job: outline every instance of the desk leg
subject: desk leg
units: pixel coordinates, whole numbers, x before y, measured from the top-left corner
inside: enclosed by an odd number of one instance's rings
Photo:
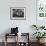
[[[4,43],[5,41],[5,46],[7,46],[7,36],[5,34],[5,40]]]
[[[15,35],[15,46],[18,46],[18,33],[16,37]]]
[[[5,46],[7,46],[7,42],[5,40]]]
[[[18,33],[17,36],[17,44],[16,42],[17,45],[15,46],[18,46]]]

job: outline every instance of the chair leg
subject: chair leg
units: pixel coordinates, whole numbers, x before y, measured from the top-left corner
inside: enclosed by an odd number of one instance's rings
[[[5,43],[5,46],[7,46],[7,42],[5,41],[4,45]]]

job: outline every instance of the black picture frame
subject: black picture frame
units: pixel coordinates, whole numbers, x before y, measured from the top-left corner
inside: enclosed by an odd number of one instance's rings
[[[26,8],[24,7],[10,7],[10,19],[13,20],[25,20],[26,18]]]

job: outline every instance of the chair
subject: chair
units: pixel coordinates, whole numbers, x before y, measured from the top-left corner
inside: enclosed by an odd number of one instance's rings
[[[16,46],[18,46],[18,31],[18,27],[14,28],[11,28],[11,33],[5,33],[5,46],[9,45],[8,44],[7,39],[8,38],[12,37],[13,39],[13,36],[17,36],[15,39],[16,41],[17,39],[16,44]]]
[[[5,36],[5,46],[9,45],[8,44],[7,39],[11,37],[12,36],[17,36],[15,39],[16,41],[16,46],[18,46],[18,37],[18,33],[17,35],[15,34],[11,35],[13,34],[6,33]]]
[[[29,33],[21,33],[21,37],[23,37],[19,39],[22,40],[20,43],[19,41],[19,46],[30,46],[29,37]],[[23,40],[24,40],[25,41],[23,41]]]

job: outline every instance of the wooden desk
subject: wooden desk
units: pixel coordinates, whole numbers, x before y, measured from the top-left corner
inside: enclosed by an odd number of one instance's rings
[[[19,42],[18,42],[18,33],[17,34],[10,34],[10,33],[7,33],[5,34],[5,46],[7,46],[8,45],[7,39],[8,37],[7,36],[17,36],[16,38],[17,41],[15,46],[19,46]],[[21,36],[23,36],[23,37],[26,36],[27,42],[24,41],[25,43],[24,44],[26,44],[26,46],[30,46],[30,42],[29,42],[29,33],[21,33]],[[23,42],[22,43],[23,43]],[[21,46],[21,45],[20,45]]]

